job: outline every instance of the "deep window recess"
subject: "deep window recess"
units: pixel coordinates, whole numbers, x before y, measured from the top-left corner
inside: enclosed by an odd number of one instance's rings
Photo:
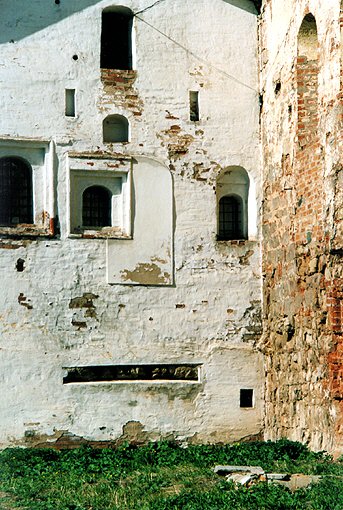
[[[102,16],[101,47],[101,59],[100,64],[101,68],[109,69],[128,70],[132,70],[132,30],[133,14],[129,9],[123,8],[119,10],[107,10],[103,11]]]
[[[65,92],[65,115],[71,117],[75,117],[75,89],[66,89]]]
[[[243,238],[242,203],[242,199],[237,196],[225,196],[220,199],[219,204],[219,229],[218,240],[235,240]]]
[[[63,384],[74,383],[99,382],[124,381],[133,381],[137,380],[150,381],[162,380],[173,381],[193,381],[197,382],[199,378],[199,365],[191,365],[183,364],[179,365],[167,364],[165,365],[117,365],[99,366],[75,367],[67,369],[67,374],[63,379]]]
[[[129,140],[129,126],[128,119],[121,115],[110,115],[104,119],[103,124],[103,140],[105,143],[128,142]]]
[[[83,191],[82,208],[82,215],[83,227],[87,228],[95,228],[111,226],[111,193],[107,188],[100,186],[92,186]]]
[[[241,389],[240,392],[240,407],[243,408],[252,408],[253,406],[253,389]]]
[[[189,95],[190,107],[190,120],[193,121],[199,121],[199,93],[196,91],[190,91]]]
[[[30,165],[22,159],[14,157],[8,157],[0,159],[0,226],[15,226],[19,224],[33,224],[33,218],[32,178],[32,171]]]

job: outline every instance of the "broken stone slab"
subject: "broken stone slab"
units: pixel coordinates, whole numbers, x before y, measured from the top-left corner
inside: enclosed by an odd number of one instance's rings
[[[313,484],[317,483],[321,480],[321,476],[317,475],[292,474],[289,478],[289,480],[280,480],[274,479],[269,482],[274,483],[281,485],[288,488],[293,492],[301,488],[306,488]]]
[[[214,472],[219,475],[222,476],[228,475],[232,473],[243,473],[247,474],[249,473],[254,474],[259,476],[265,474],[264,470],[261,467],[257,466],[245,466],[223,465],[218,465],[214,467]]]
[[[281,473],[266,473],[266,476],[267,480],[282,480],[287,481],[285,480],[290,480],[290,476],[289,474]]]
[[[232,481],[237,484],[243,485],[247,485],[253,481],[257,479],[257,475],[252,473],[243,474],[237,473],[232,473],[226,476],[226,481]]]

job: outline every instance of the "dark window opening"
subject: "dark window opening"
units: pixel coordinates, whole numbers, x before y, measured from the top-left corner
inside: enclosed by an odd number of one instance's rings
[[[100,64],[101,68],[109,69],[128,70],[132,70],[132,25],[133,17],[132,12],[128,9],[119,11],[106,11],[102,13],[101,51],[101,60]]]
[[[242,201],[240,197],[228,196],[223,196],[219,202],[219,227],[218,240],[235,240],[244,238],[243,229],[243,212]]]
[[[19,158],[14,157],[0,158],[0,226],[15,226],[19,224],[33,224],[33,208],[32,185],[32,171],[30,165]]]
[[[253,406],[253,389],[241,389],[240,392],[240,407],[243,408],[252,408]]]
[[[111,226],[111,193],[106,188],[99,186],[93,186],[88,188],[83,192],[82,209],[82,217],[83,227],[87,228],[95,228]]]
[[[75,89],[65,89],[65,115],[71,117],[75,117]]]
[[[79,367],[67,368],[67,374],[63,379],[63,384],[74,383],[99,382],[124,381],[133,381],[137,380],[148,381],[162,380],[173,381],[199,381],[199,365],[194,365],[182,364],[180,365],[166,364],[164,365],[119,365],[97,366]]]
[[[103,124],[103,141],[106,143],[110,143],[129,142],[129,124],[127,118],[121,115],[110,115],[104,119]]]
[[[190,91],[189,95],[190,105],[190,120],[193,121],[199,121],[199,93],[196,91]]]

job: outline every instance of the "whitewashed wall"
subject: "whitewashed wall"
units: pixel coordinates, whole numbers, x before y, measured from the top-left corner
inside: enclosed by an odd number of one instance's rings
[[[147,437],[194,438],[199,441],[233,440],[258,433],[262,427],[263,403],[263,372],[261,358],[254,347],[260,336],[260,274],[259,213],[261,200],[257,50],[257,19],[250,0],[166,0],[139,14],[134,20],[136,80],[128,92],[102,83],[99,77],[101,10],[118,2],[87,0],[62,0],[58,6],[53,0],[13,0],[2,6],[0,44],[0,138],[21,139],[18,146],[30,144],[30,140],[54,140],[54,155],[47,164],[46,176],[53,174],[55,192],[47,212],[59,220],[55,237],[1,237],[0,352],[0,439],[1,445],[42,443],[69,433],[93,440],[115,439],[122,436],[125,424],[136,420]],[[140,260],[140,239],[145,242],[143,227],[135,238],[140,219],[133,216],[133,239],[87,239],[69,236],[69,202],[76,190],[70,190],[69,158],[106,158],[118,155],[136,158],[138,165],[132,174],[132,205],[135,201],[135,174],[148,165],[147,178],[151,180],[154,166],[165,169],[168,185],[158,190],[169,201],[161,216],[147,213],[146,232],[154,232],[163,219],[167,226],[168,259],[163,270],[169,275],[164,282],[117,279],[112,275],[129,273],[128,261],[142,268],[150,255],[145,246]],[[200,382],[62,384],[64,367],[110,364],[183,363],[202,364]],[[256,199],[249,207],[249,228],[255,235],[240,244],[216,241],[216,178],[226,167],[239,166],[247,170]],[[102,141],[102,121],[106,115],[117,113],[127,116],[130,123],[130,143],[106,145]],[[64,117],[65,88],[76,89],[76,118]],[[200,122],[189,121],[189,90],[199,91]],[[254,408],[239,408],[239,389],[255,389]],[[122,3],[136,13],[150,6],[153,1],[135,0]],[[140,192],[153,202],[154,183],[143,185],[140,173]],[[16,271],[17,259],[24,260],[24,271]],[[144,209],[144,198],[141,194],[138,211]],[[158,264],[160,254],[151,252]]]

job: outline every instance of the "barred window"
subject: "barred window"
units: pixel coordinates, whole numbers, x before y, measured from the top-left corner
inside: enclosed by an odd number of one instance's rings
[[[0,159],[0,226],[15,226],[19,224],[33,224],[33,208],[32,185],[32,169],[28,162],[16,157],[6,157]]]
[[[83,191],[82,204],[82,217],[83,227],[95,228],[111,226],[111,193],[107,188],[100,186],[92,186]]]
[[[243,239],[243,234],[242,201],[240,197],[232,196],[225,196],[220,199],[219,204],[219,230],[218,239],[223,240],[228,240]]]

